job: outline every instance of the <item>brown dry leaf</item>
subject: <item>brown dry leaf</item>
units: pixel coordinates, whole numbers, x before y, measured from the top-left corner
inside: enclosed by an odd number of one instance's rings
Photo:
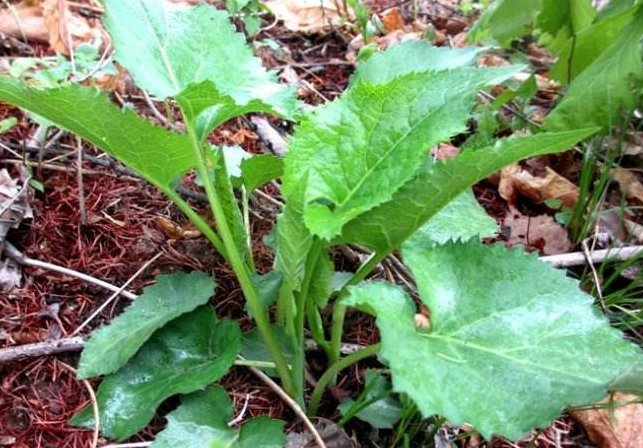
[[[509,210],[502,226],[509,231],[509,236],[508,241],[511,246],[518,245],[531,246],[539,248],[542,253],[546,255],[552,255],[569,252],[572,247],[567,230],[565,227],[558,223],[550,215],[544,215],[533,217],[526,216],[512,206],[509,206]]]
[[[635,199],[643,203],[643,186],[635,174],[628,170],[620,168],[616,168],[614,171],[614,180],[618,183],[621,190],[629,199]]]
[[[381,21],[386,31],[390,32],[402,29],[405,25],[404,20],[401,15],[398,7],[394,7],[385,11],[381,17]]]
[[[643,404],[635,403],[620,406],[616,403],[615,408],[595,409],[571,412],[572,417],[584,427],[591,441],[601,448],[643,448]],[[616,394],[612,399],[617,402],[626,403],[640,399],[634,395]],[[609,403],[610,399],[606,399],[603,403]]]
[[[284,22],[284,24],[290,31],[297,31],[305,33],[315,33],[324,31],[331,28],[342,24],[342,11],[339,1],[327,0],[271,0],[265,3],[276,18]],[[353,17],[352,13],[349,9],[349,16]]]
[[[512,164],[502,170],[500,176],[499,192],[502,197],[510,203],[514,203],[518,195],[524,196],[533,202],[539,204],[552,199],[560,199],[564,207],[571,208],[577,203],[579,194],[578,187],[568,180],[557,173],[549,167],[545,167],[546,172],[545,177],[538,177],[523,169],[517,164]]]
[[[82,43],[90,43],[104,40],[104,32],[101,31],[100,24],[93,27],[82,17],[71,12],[65,0],[43,0],[42,5],[42,13],[44,20],[45,26],[49,33],[49,42],[52,49],[58,53],[70,55],[70,43],[74,48]]]
[[[29,41],[44,43],[48,42],[49,38],[49,33],[45,25],[40,6],[23,1],[23,2],[13,5],[13,11],[8,8],[4,8],[0,10],[0,33],[11,36],[18,39],[25,39]]]
[[[82,43],[103,43],[107,41],[108,37],[98,22],[93,26],[84,18],[69,11],[66,0],[44,0],[40,3],[34,3],[30,1],[24,1],[13,6],[13,10],[8,8],[0,9],[0,33],[34,42],[49,43],[52,49],[59,53],[68,55],[70,38],[74,47]]]

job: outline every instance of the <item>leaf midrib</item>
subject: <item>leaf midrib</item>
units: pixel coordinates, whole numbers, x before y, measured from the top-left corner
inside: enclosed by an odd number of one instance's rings
[[[547,365],[538,364],[510,356],[493,348],[487,347],[460,339],[436,333],[423,333],[419,336],[431,339],[441,340],[448,344],[458,345],[465,348],[477,350],[506,359],[519,365],[536,368],[558,374],[568,377],[573,378],[598,385],[603,385],[605,382],[590,378],[582,377],[575,374],[557,369]]]

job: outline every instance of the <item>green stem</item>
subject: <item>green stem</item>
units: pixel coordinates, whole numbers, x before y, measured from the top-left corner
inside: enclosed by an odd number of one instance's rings
[[[316,415],[321,398],[328,384],[332,382],[334,378],[340,371],[353,364],[363,359],[376,355],[379,351],[381,347],[380,343],[363,348],[352,354],[340,359],[329,367],[319,380],[311,396],[309,404],[309,415]]]
[[[173,190],[163,188],[161,189],[165,194],[190,220],[197,228],[211,243],[227,262],[229,260],[227,252],[222,241],[214,231],[201,216],[197,214],[183,198],[181,198],[179,194]]]
[[[383,253],[375,252],[364,262],[350,280],[346,284],[339,293],[334,305],[333,312],[333,319],[331,332],[330,353],[330,357],[329,362],[332,364],[338,362],[340,355],[341,342],[346,311],[346,307],[342,302],[349,294],[348,288],[357,284],[364,280],[369,273],[389,254]]]
[[[203,180],[206,193],[211,208],[224,246],[228,255],[230,265],[235,273],[242,289],[248,305],[253,314],[258,329],[271,354],[284,388],[289,394],[294,395],[296,391],[288,365],[281,349],[272,331],[267,311],[263,309],[257,293],[252,282],[247,268],[238,251],[230,228],[226,219],[225,211],[219,197],[216,192],[213,180],[207,166],[203,149],[190,120],[185,120],[186,128],[195,154],[197,171]]]

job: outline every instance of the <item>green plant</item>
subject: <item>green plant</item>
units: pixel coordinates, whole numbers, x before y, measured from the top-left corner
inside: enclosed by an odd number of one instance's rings
[[[589,0],[530,0],[523,2],[508,0],[497,0],[483,15],[469,34],[469,39],[475,42],[492,38],[507,47],[517,38],[531,34],[538,36],[539,42],[549,48],[558,60],[551,70],[551,77],[569,86],[565,96],[545,120],[544,126],[549,131],[571,129],[581,126],[599,126],[606,130],[627,122],[627,112],[633,109],[640,99],[643,82],[643,65],[641,61],[640,43],[643,36],[643,4],[638,0],[612,0],[602,11],[596,11]]]
[[[507,165],[530,156],[563,151],[597,132],[598,128],[579,128],[500,140],[462,153],[446,162],[436,162],[428,155],[430,148],[465,131],[480,89],[503,82],[522,68],[514,66],[484,70],[472,66],[481,49],[442,49],[421,42],[401,44],[362,63],[341,98],[301,115],[292,91],[277,84],[229,22],[228,14],[205,5],[189,8],[160,0],[105,0],[105,27],[111,34],[117,61],[128,69],[138,85],[160,99],[174,98],[183,116],[186,134],[173,133],[114,105],[106,95],[91,88],[72,85],[39,90],[12,78],[0,78],[0,99],[44,117],[87,140],[135,170],[175,203],[231,265],[241,287],[257,331],[245,336],[257,358],[244,362],[271,368],[285,390],[303,406],[306,329],[328,356],[329,366],[313,393],[307,410],[314,415],[325,388],[344,366],[379,353],[391,370],[393,389],[414,400],[424,419],[438,413],[455,424],[467,421],[487,437],[496,434],[518,439],[534,426],[544,426],[569,404],[588,404],[603,398],[612,379],[642,360],[640,351],[596,314],[590,297],[580,292],[575,281],[519,251],[481,245],[479,238],[495,233],[496,226],[476,202],[469,187]],[[206,304],[217,285],[205,272],[162,277],[117,318],[91,335],[80,359],[79,378],[106,375],[97,392],[102,434],[115,439],[126,439],[148,423],[158,405],[171,395],[196,393],[221,377],[233,365],[242,345],[237,323],[218,318]],[[284,161],[270,156],[256,156],[232,167],[223,149],[207,144],[208,134],[230,118],[254,111],[299,120]],[[220,432],[222,421],[206,420],[204,411],[223,408],[221,393],[217,388],[186,396],[153,446],[159,447],[228,437],[239,446],[274,446],[283,442],[260,437],[264,424],[276,433],[279,423],[251,421],[239,431]],[[235,195],[235,185],[248,193],[279,175],[285,204],[274,233],[275,267],[270,274],[256,274],[245,219]],[[415,307],[402,290],[392,284],[363,282],[372,269],[398,248],[415,276],[421,298],[431,311],[430,328],[414,326]],[[383,342],[339,358],[346,307],[354,306],[376,315]],[[194,169],[202,181],[216,225],[213,229],[175,190],[182,177]],[[355,243],[370,249],[373,255],[353,274],[336,273],[328,252],[333,244]],[[82,410],[73,420],[78,425],[93,425],[91,409]],[[322,317],[332,299],[332,321]],[[275,303],[276,315],[272,323],[269,307]]]

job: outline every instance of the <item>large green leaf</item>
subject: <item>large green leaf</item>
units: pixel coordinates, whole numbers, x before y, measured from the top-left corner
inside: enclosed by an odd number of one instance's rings
[[[245,423],[240,430],[228,427],[228,422],[233,418],[233,410],[231,401],[223,389],[217,385],[202,391],[193,393],[182,398],[182,404],[174,411],[167,415],[168,426],[158,436],[150,448],[282,448],[286,441],[283,431],[284,422],[263,417],[252,419]]]
[[[334,241],[337,243],[358,243],[384,253],[397,248],[440,210],[472,185],[489,176],[503,167],[522,159],[537,155],[564,151],[579,141],[595,133],[599,129],[594,128],[556,133],[545,133],[532,136],[499,140],[494,146],[468,151],[444,162],[430,164],[395,194],[391,200],[364,214],[346,225],[342,237]]]
[[[195,161],[189,141],[186,137],[169,132],[146,121],[130,110],[121,110],[111,103],[106,95],[93,88],[72,85],[56,89],[40,90],[30,88],[19,81],[8,77],[0,77],[0,100],[20,107],[45,118],[60,127],[76,134],[120,160],[159,188],[168,190],[176,178],[193,168]]]
[[[468,37],[471,41],[476,42],[492,37],[502,45],[508,47],[514,39],[530,34],[531,26],[535,19],[542,5],[542,0],[496,0],[485,12],[478,20],[470,32]]]
[[[617,40],[626,26],[631,23],[634,18],[637,8],[633,7],[603,21],[597,23],[581,31],[573,38],[568,39],[558,53],[558,61],[550,68],[550,76],[555,79],[565,84],[574,79],[584,70],[588,67]]]
[[[390,199],[393,193],[409,180],[421,165],[425,154],[432,146],[465,130],[476,92],[486,84],[501,81],[516,72],[516,66],[497,69],[463,68],[438,72],[414,73],[398,77],[386,84],[356,83],[337,100],[319,108],[299,125],[294,134],[286,158],[283,191],[287,198],[300,187],[302,177],[306,176],[303,219],[312,233],[328,240],[340,234],[344,224],[364,212]]]
[[[224,108],[233,103],[239,106],[251,105],[255,99],[261,103],[259,110],[264,110],[268,107],[280,115],[291,116],[295,106],[295,101],[292,90],[276,83],[274,75],[268,72],[262,67],[260,59],[254,56],[243,35],[237,32],[230,22],[228,13],[205,4],[193,7],[163,0],[104,0],[105,8],[104,24],[112,39],[112,44],[116,50],[115,59],[129,70],[137,84],[160,98],[175,97],[191,85],[209,81],[200,87],[217,87],[212,93],[216,100],[210,106],[220,102],[220,96],[231,98],[232,102],[224,101]]]
[[[383,52],[377,53],[365,61],[359,63],[358,68],[351,78],[351,83],[366,81],[377,84],[391,82],[395,77],[415,72],[421,72],[429,70],[438,71],[473,65],[478,57],[486,49],[477,47],[470,47],[454,49],[434,46],[427,41],[408,41],[393,46]]]
[[[107,437],[120,440],[133,435],[149,423],[160,403],[172,395],[189,393],[201,389],[220,378],[229,370],[239,352],[241,335],[236,322],[225,319],[218,321],[212,308],[205,306],[172,321],[153,335],[127,364],[115,373],[104,378],[97,391],[101,432]],[[74,416],[71,423],[77,426],[93,427],[93,413],[90,405]]]
[[[394,390],[411,396],[424,416],[443,415],[456,426],[466,423],[473,425],[486,439],[498,434],[513,440],[523,437],[534,427],[546,427],[569,405],[582,405],[594,403],[606,396],[608,384],[628,365],[642,359],[640,349],[623,339],[593,307],[593,298],[580,291],[577,282],[518,249],[509,251],[501,245],[485,246],[478,242],[454,243],[436,247],[428,240],[427,245],[410,248],[402,255],[414,274],[422,302],[430,309],[430,330],[414,326],[415,304],[400,287],[385,283],[370,283],[353,289],[348,304],[356,305],[376,315],[382,341],[382,356],[391,367]]]
[[[605,129],[620,122],[623,108],[632,109],[638,101],[638,94],[643,78],[643,67],[641,63],[640,42],[643,35],[643,7],[639,7],[633,22],[623,30],[618,39],[609,47],[587,68],[578,76],[570,86],[564,98],[544,121],[545,128],[549,130],[573,129],[588,126],[598,126]]]
[[[158,329],[170,321],[185,313],[189,312],[202,305],[214,294],[216,283],[208,274],[201,272],[193,272],[189,274],[180,273],[158,277],[155,285],[145,288],[142,295],[120,315],[111,321],[109,325],[101,327],[92,333],[83,350],[79,363],[77,376],[82,379],[112,373],[124,365],[150,337]]]

